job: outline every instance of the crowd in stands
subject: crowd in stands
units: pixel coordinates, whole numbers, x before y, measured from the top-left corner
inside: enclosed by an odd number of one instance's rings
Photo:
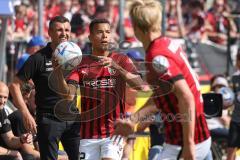
[[[172,38],[184,40],[189,40],[194,43],[201,42],[201,43],[208,42],[212,43],[217,46],[227,46],[228,42],[232,45],[236,45],[239,43],[240,17],[238,16],[240,5],[239,1],[235,0],[228,1],[224,0],[167,0],[165,6],[166,23],[162,26],[165,35]],[[51,18],[57,15],[62,15],[68,18],[71,23],[71,40],[79,44],[84,54],[89,54],[91,46],[89,43],[88,37],[89,31],[88,26],[91,20],[95,18],[107,18],[112,25],[111,28],[113,32],[112,40],[116,45],[123,41],[129,42],[133,45],[141,46],[141,43],[135,38],[134,33],[129,15],[129,7],[133,1],[129,0],[125,0],[123,16],[123,25],[119,24],[120,17],[119,13],[120,9],[118,0],[44,0],[43,21],[43,38],[47,41],[49,41],[48,31],[48,24]],[[32,37],[38,35],[39,30],[38,19],[38,2],[31,0],[14,0],[15,18],[9,19],[7,32],[8,31],[7,37],[8,43],[7,47],[8,59],[14,54],[14,65],[16,65],[18,59],[25,50],[27,42],[29,42]],[[120,37],[120,28],[124,28],[124,37]],[[231,57],[235,57],[237,48],[234,52]],[[12,65],[10,61],[8,60],[8,65]],[[19,43],[24,45],[24,47],[19,46]],[[10,70],[14,70],[11,67]]]
[[[238,13],[239,2],[233,0],[229,1],[221,0],[192,0],[188,1],[184,0],[170,0],[166,2],[166,20],[165,27],[167,36],[175,38],[180,38],[189,37],[193,40],[204,41],[208,39],[216,43],[226,45],[227,41],[227,32],[230,31],[230,37],[236,39],[240,35],[236,33],[239,31],[239,19],[231,13]],[[62,15],[68,18],[71,22],[72,32],[71,36],[73,40],[77,41],[82,48],[88,40],[87,36],[89,32],[88,30],[88,26],[91,20],[95,18],[107,18],[111,23],[114,34],[113,39],[118,42],[119,38],[119,27],[124,27],[125,33],[125,40],[131,42],[136,41],[128,14],[128,9],[131,2],[130,0],[126,0],[125,3],[123,26],[119,26],[119,1],[117,0],[51,0],[53,1],[45,0],[44,3],[43,19],[44,33],[44,39],[49,40],[47,32],[49,20],[56,15]],[[27,41],[33,36],[38,34],[38,21],[37,2],[30,0],[14,0],[15,15],[14,19],[9,20],[8,35],[8,41],[24,40]]]

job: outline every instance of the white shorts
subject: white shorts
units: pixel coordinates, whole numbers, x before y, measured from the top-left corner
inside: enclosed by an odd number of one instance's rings
[[[121,160],[121,159],[123,152],[123,138],[120,136],[113,136],[110,140],[110,137],[101,139],[84,139],[80,140],[80,149],[79,147],[80,153],[80,160],[100,160],[103,158],[110,158],[114,160]]]
[[[177,145],[165,144],[162,151],[159,156],[158,160],[177,160],[177,158],[182,148],[182,147]],[[195,148],[196,160],[202,160],[206,159],[207,156],[208,158],[208,154],[211,154],[211,138],[208,138],[208,139],[196,145],[195,144]]]

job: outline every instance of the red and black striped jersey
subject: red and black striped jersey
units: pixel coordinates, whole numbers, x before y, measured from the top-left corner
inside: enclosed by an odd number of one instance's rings
[[[68,83],[77,84],[80,86],[81,102],[81,139],[93,139],[103,138],[111,136],[114,130],[114,124],[115,120],[119,118],[125,114],[125,93],[126,83],[125,79],[121,76],[119,72],[113,68],[103,66],[98,62],[99,58],[95,56],[89,56],[83,57],[82,61],[79,65],[68,77]],[[127,71],[132,73],[137,74],[137,71],[133,63],[126,55],[117,53],[112,53],[107,57],[110,57],[119,65]]]
[[[200,87],[196,73],[192,69],[190,65],[184,52],[180,46],[173,41],[165,37],[161,37],[154,40],[150,45],[147,51],[146,57],[147,79],[148,83],[152,85],[156,85],[154,92],[154,100],[158,108],[160,108],[162,112],[162,120],[164,121],[166,137],[166,142],[172,144],[178,145],[182,145],[183,135],[181,122],[184,120],[190,120],[187,115],[180,115],[179,110],[178,101],[176,95],[172,91],[172,84],[180,79],[184,79],[188,85],[194,97],[196,109],[195,110],[196,114],[195,125],[195,144],[199,143],[205,140],[210,136],[205,117],[203,109],[203,101],[202,96],[200,92]]]

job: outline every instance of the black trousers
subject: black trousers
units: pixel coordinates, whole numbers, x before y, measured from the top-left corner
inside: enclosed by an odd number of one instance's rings
[[[78,122],[67,122],[61,121],[56,118],[51,114],[46,113],[38,115],[37,116],[37,136],[40,152],[40,154],[41,160],[56,160],[58,155],[59,140],[60,141],[61,141],[64,148],[68,156],[69,160],[77,160],[79,159],[79,155],[80,133],[80,123]]]

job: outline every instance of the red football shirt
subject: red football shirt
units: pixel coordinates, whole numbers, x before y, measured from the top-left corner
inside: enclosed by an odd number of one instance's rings
[[[191,91],[195,98],[196,113],[195,126],[195,144],[199,143],[205,140],[209,137],[209,132],[205,118],[203,110],[203,102],[202,97],[200,91],[200,86],[198,81],[197,76],[191,67],[183,51],[179,45],[167,38],[162,37],[154,40],[150,45],[147,51],[146,58],[147,65],[146,63],[147,73],[147,80],[150,85],[155,85],[154,94],[154,100],[158,108],[162,109],[162,120],[164,121],[165,127],[166,142],[170,144],[181,145],[183,140],[181,120],[190,120],[184,115],[180,115],[179,110],[178,103],[177,99],[175,95],[172,91],[172,84],[176,81],[181,79],[185,79]]]
[[[81,100],[81,139],[92,139],[103,138],[111,136],[114,130],[114,121],[119,118],[125,114],[125,94],[126,82],[123,78],[118,71],[112,68],[102,66],[98,61],[99,59],[93,56],[84,56],[79,66],[69,75],[68,79],[68,83],[76,84],[80,84]],[[114,53],[108,55],[119,65],[129,72],[136,74],[138,73],[132,62],[128,57],[122,54]]]

